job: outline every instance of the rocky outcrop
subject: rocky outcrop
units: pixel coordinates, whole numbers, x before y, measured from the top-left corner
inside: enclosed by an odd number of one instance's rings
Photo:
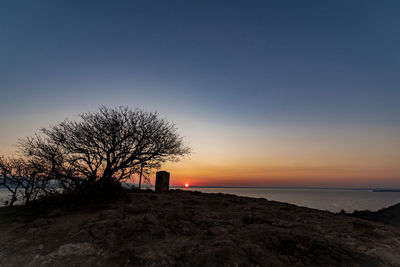
[[[182,266],[400,266],[400,233],[398,229],[357,218],[263,199],[250,198],[221,194],[205,194],[197,192],[188,192],[176,190],[166,193],[128,193],[126,197],[101,209],[90,209],[71,212],[55,210],[42,217],[27,223],[18,222],[0,224],[0,266]]]
[[[380,222],[386,224],[391,225],[400,229],[400,203],[390,207],[381,209],[381,210],[375,212],[367,211],[356,211],[350,215],[356,217],[373,221]]]

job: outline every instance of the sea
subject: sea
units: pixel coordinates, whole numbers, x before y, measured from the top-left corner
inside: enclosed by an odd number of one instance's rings
[[[342,189],[320,188],[275,188],[221,187],[191,187],[189,188],[178,188],[184,190],[198,191],[206,193],[222,193],[248,197],[263,198],[270,200],[289,203],[305,207],[336,212],[343,210],[347,212],[352,212],[356,210],[365,210],[376,211],[380,209],[388,207],[395,204],[400,203],[400,192],[376,192],[372,189]],[[0,206],[9,193],[5,189],[0,189]]]
[[[339,212],[343,210],[347,212],[353,212],[357,210],[366,210],[375,211],[400,203],[400,191],[396,192],[376,192],[372,189],[342,189],[320,188],[237,188],[239,187],[232,188],[220,187],[222,188],[200,187],[194,188],[179,188],[183,190],[192,190],[207,193],[222,193],[231,194],[248,197],[263,198],[270,200],[289,203],[305,207],[334,212]]]

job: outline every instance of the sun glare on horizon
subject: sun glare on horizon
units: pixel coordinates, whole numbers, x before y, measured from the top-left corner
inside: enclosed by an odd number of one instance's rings
[[[184,186],[185,188],[189,188],[190,185],[187,183],[185,183]]]

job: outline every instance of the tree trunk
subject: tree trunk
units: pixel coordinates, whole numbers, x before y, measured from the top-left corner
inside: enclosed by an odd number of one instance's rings
[[[142,175],[143,171],[143,164],[141,164],[140,176],[139,183],[139,191],[141,188]]]

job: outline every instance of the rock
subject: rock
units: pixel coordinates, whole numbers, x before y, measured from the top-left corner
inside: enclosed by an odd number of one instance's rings
[[[48,256],[52,257],[81,256],[85,256],[96,255],[97,251],[93,245],[93,244],[84,242],[86,243],[84,243],[66,244],[61,246],[55,251],[51,252]]]
[[[149,210],[149,206],[141,205],[132,205],[134,206],[129,206],[125,208],[125,212],[129,214],[135,214],[133,215],[140,214],[147,212]]]
[[[207,194],[177,190],[166,193],[129,193],[121,200],[117,200],[108,206],[107,211],[100,205],[98,209],[70,211],[45,218],[39,218],[32,222],[24,224],[12,223],[0,226],[0,241],[1,247],[0,266],[189,266],[376,266],[400,266],[400,231],[392,227],[348,216],[299,207],[283,203],[221,194]]]
[[[147,214],[144,218],[144,220],[143,220],[145,224],[155,225],[159,224],[159,220],[156,217],[156,216],[149,214]]]
[[[212,228],[208,229],[208,233],[214,236],[217,236],[222,235],[229,232],[230,230],[232,230],[227,227],[220,226],[216,226],[214,227],[210,227]]]
[[[30,223],[31,227],[43,227],[47,225],[49,221],[48,219],[44,218],[39,218],[35,219],[31,224]]]
[[[54,210],[47,215],[48,218],[52,218],[61,216],[66,214],[66,212],[60,209],[56,209]]]

